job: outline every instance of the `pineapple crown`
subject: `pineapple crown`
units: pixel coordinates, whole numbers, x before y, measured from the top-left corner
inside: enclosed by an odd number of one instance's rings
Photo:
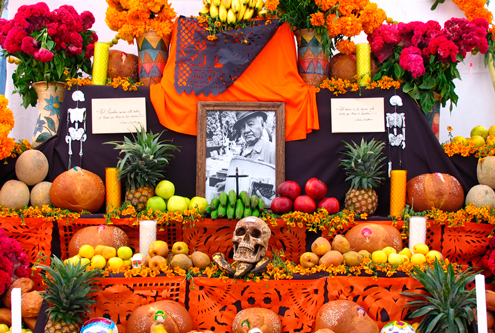
[[[116,146],[115,149],[121,149],[120,154],[124,154],[124,158],[119,158],[117,165],[119,172],[118,180],[125,177],[127,184],[130,188],[135,189],[145,186],[156,186],[157,183],[164,178],[164,174],[170,159],[175,156],[168,151],[180,151],[178,147],[174,145],[163,142],[173,140],[159,140],[165,130],[160,133],[154,135],[152,131],[148,133],[141,124],[140,129],[136,129],[136,134],[131,133],[132,140],[125,136],[123,141],[119,141],[105,142]]]
[[[339,166],[341,166],[345,169],[347,177],[346,181],[350,180],[352,189],[362,188],[367,189],[372,189],[376,187],[382,182],[384,177],[381,175],[385,172],[381,168],[386,157],[381,154],[384,147],[385,143],[381,141],[375,141],[373,138],[371,141],[367,142],[362,138],[360,145],[352,141],[352,145],[344,141],[343,142],[348,150],[341,153],[349,158],[342,158]]]
[[[40,274],[43,283],[45,287],[45,292],[41,294],[45,300],[50,304],[47,313],[50,319],[55,322],[63,321],[69,323],[82,323],[83,317],[90,311],[89,306],[97,302],[87,295],[98,290],[96,283],[103,272],[99,269],[85,271],[88,264],[83,264],[81,260],[74,263],[68,261],[64,264],[58,257],[53,256],[51,260],[50,266],[44,265],[40,265],[36,267],[42,270]]]

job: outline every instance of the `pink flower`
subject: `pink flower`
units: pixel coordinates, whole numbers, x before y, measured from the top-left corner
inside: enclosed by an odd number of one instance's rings
[[[423,52],[426,57],[438,55],[439,62],[457,62],[456,56],[459,51],[455,43],[449,40],[443,35],[434,38],[429,42],[428,47],[423,50]]]
[[[1,270],[0,271],[0,295],[4,293],[8,288],[11,284],[11,277],[5,271]]]
[[[401,40],[397,25],[381,25],[367,38],[370,44],[371,51],[377,58],[381,62],[388,58],[393,52],[394,48]]]
[[[404,48],[400,56],[399,65],[405,70],[410,71],[413,77],[416,78],[421,76],[425,74],[425,69],[421,50],[417,47],[411,46],[412,47]]]
[[[87,11],[83,11],[85,12],[81,13],[81,17],[83,24],[83,31],[85,32],[90,29],[95,22],[95,20],[94,16],[91,12]]]
[[[85,56],[88,60],[89,59],[94,55],[94,44],[89,44],[86,49]]]
[[[54,54],[47,49],[43,48],[42,48],[35,52],[34,57],[39,61],[44,62],[48,62],[52,60],[54,56]]]
[[[62,23],[60,24],[65,24],[69,31],[74,31],[78,32],[83,30],[83,22],[80,16],[74,8],[73,6],[67,5],[63,5],[52,12],[53,16],[54,16],[53,20]]]
[[[17,27],[13,27],[7,35],[4,43],[4,47],[7,52],[12,53],[20,52],[21,50],[21,45],[22,39],[28,35],[25,31]]]
[[[50,12],[48,7],[46,3],[42,2],[32,5],[25,5],[20,7],[17,12],[13,19],[13,21],[16,26],[23,27],[27,32],[29,34],[40,29],[45,26],[47,20],[50,16]]]
[[[27,36],[23,38],[21,46],[21,50],[26,53],[30,55],[34,55],[34,54],[38,49],[38,42],[33,38],[29,36]]]
[[[66,35],[66,42],[68,46],[67,50],[66,51],[66,55],[70,56],[73,55],[78,55],[82,53],[83,40],[80,34],[75,32],[71,32],[71,33]]]

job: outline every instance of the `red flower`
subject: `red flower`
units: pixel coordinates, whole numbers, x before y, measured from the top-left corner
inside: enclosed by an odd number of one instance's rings
[[[20,7],[17,12],[13,19],[14,24],[19,27],[23,27],[29,35],[33,32],[38,30],[46,25],[46,20],[50,17],[50,13],[48,5],[43,2],[32,5],[25,5]]]
[[[27,32],[17,27],[13,27],[7,35],[4,44],[4,48],[7,52],[12,53],[20,52],[21,50],[21,45],[22,39],[28,35]]]
[[[372,53],[377,57],[380,62],[382,62],[389,57],[393,53],[394,47],[400,42],[401,38],[398,29],[398,25],[382,25],[375,30],[370,36],[369,34],[367,38],[369,42]]]
[[[83,24],[83,31],[85,32],[90,29],[95,22],[95,20],[94,16],[91,12],[87,11],[83,11],[85,12],[81,13],[81,17]]]
[[[41,48],[35,52],[34,56],[38,61],[43,62],[48,62],[52,60],[54,56],[54,54],[47,49],[43,48]]]
[[[0,271],[0,295],[4,293],[8,288],[11,284],[11,277],[5,271],[1,270]]]
[[[86,49],[85,56],[88,60],[89,59],[94,55],[94,44],[89,44]]]
[[[30,55],[34,55],[34,54],[38,49],[38,42],[33,38],[29,36],[26,37],[22,39],[21,50],[26,53]]]
[[[425,69],[421,50],[416,47],[413,46],[403,49],[402,54],[401,52],[399,64],[404,70],[410,71],[413,77],[416,78],[421,76],[425,74]]]
[[[67,5],[63,5],[52,12],[53,16],[53,21],[61,22],[61,24],[65,24],[69,31],[74,31],[79,32],[83,30],[83,22],[80,16],[74,8],[73,6]]]

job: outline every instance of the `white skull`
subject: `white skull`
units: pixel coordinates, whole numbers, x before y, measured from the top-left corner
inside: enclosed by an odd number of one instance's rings
[[[232,240],[234,247],[234,254],[233,259],[242,262],[255,263],[265,256],[271,234],[271,230],[264,221],[258,218],[251,216],[242,219],[237,223]]]

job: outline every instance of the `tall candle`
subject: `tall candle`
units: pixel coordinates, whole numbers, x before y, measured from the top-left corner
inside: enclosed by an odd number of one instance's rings
[[[116,168],[105,168],[105,175],[106,197],[106,212],[108,213],[121,206],[121,180],[118,180],[118,176],[119,172]]]
[[[418,216],[411,216],[409,219],[409,249],[413,250],[415,244],[425,244],[426,240],[426,221],[427,221],[426,217]]]
[[[107,80],[107,76],[109,56],[109,49],[110,45],[105,42],[95,42],[94,51],[93,66],[92,77],[93,85],[105,85]]]
[[[22,325],[21,302],[21,288],[13,288],[11,294],[11,318],[12,330],[11,328],[12,333],[21,333]]]
[[[475,277],[476,297],[477,306],[478,328],[477,333],[487,333],[488,329],[486,309],[486,305],[485,282],[485,276],[481,274],[477,274]]]
[[[144,256],[148,255],[148,250],[150,245],[156,240],[157,230],[157,221],[151,220],[143,220],[139,222],[139,252]]]
[[[356,46],[356,60],[357,74],[359,77],[358,82],[360,86],[365,86],[370,78],[371,69],[370,48],[370,43],[357,43]]]
[[[390,207],[390,216],[396,216],[400,214],[404,210],[406,202],[406,194],[407,174],[407,170],[392,170],[391,172]]]

